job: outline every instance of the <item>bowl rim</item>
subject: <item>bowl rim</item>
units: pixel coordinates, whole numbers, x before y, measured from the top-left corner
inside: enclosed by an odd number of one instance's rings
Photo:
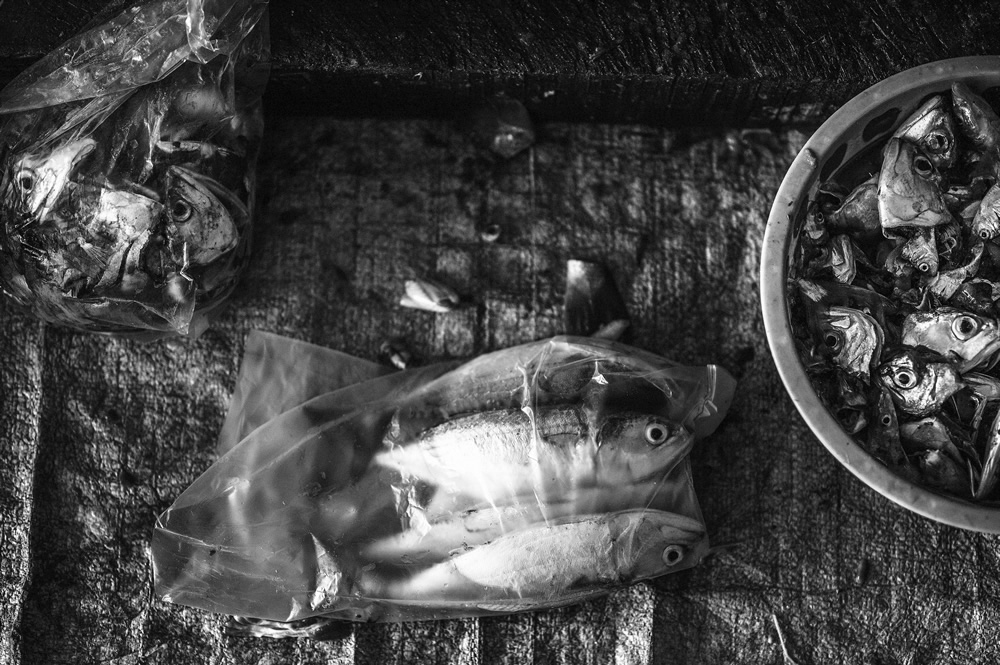
[[[960,528],[987,533],[1000,533],[1000,509],[976,504],[935,493],[899,477],[870,455],[848,435],[820,401],[795,350],[786,297],[787,261],[795,213],[812,177],[835,144],[842,142],[843,134],[857,119],[877,110],[889,100],[912,89],[995,73],[1000,80],[1000,56],[974,56],[935,61],[900,72],[881,81],[861,92],[837,110],[812,134],[793,161],[779,187],[766,224],[761,254],[760,293],[764,327],[771,355],[786,391],[812,432],[839,462],[867,485],[897,504],[930,519]]]

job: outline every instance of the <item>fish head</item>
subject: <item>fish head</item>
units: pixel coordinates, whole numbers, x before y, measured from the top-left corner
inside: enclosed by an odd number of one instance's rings
[[[988,241],[993,239],[1000,235],[1000,185],[993,185],[984,197],[975,208],[972,224],[972,232],[983,240]]]
[[[964,373],[987,361],[1000,347],[1000,328],[996,320],[968,312],[948,307],[943,307],[929,312],[914,312],[907,316],[903,323],[902,332],[902,343],[907,346],[916,347],[922,346],[945,356],[959,360],[959,371]]]
[[[878,199],[879,216],[883,231],[904,227],[932,227],[950,222],[951,217],[944,202],[940,188],[941,175],[935,166],[914,142],[893,136],[888,142],[883,152],[883,164],[879,176]]]
[[[685,563],[692,563],[691,558],[698,550],[698,546],[705,537],[705,527],[700,521],[680,514],[656,510],[636,510],[617,513],[609,522],[610,534],[616,545],[617,571],[631,571],[633,580],[653,577],[679,568]]]
[[[935,228],[921,228],[902,245],[901,257],[908,262],[919,271],[929,276],[933,276],[937,274],[940,264],[940,260],[935,239]]]
[[[917,144],[931,162],[939,169],[949,168],[954,164],[957,153],[954,121],[944,104],[944,96],[936,95],[927,101],[909,117],[892,136],[907,139]]]
[[[978,147],[988,149],[997,145],[1000,140],[1000,119],[987,102],[962,82],[954,82],[951,87],[952,95],[952,108],[956,118],[959,129]]]
[[[873,363],[877,362],[884,342],[884,334],[880,325],[870,316],[861,310],[831,305],[818,315],[815,333],[817,346],[821,354],[832,359],[835,364],[849,373],[862,378],[865,382],[869,382]]]
[[[223,254],[235,248],[239,240],[239,230],[230,211],[220,198],[222,188],[213,185],[212,180],[181,166],[170,166],[166,172],[166,212],[167,220],[165,232],[175,258],[180,262],[201,265],[209,264]]]
[[[38,221],[44,220],[54,208],[66,189],[72,176],[85,157],[95,150],[96,143],[93,139],[85,138],[56,144],[35,151],[22,153],[14,157],[9,173],[5,173],[2,190],[5,204],[12,207],[15,212],[23,216],[29,216]]]
[[[925,362],[911,349],[904,349],[897,352],[878,368],[878,376],[880,381],[890,392],[897,406],[903,411],[912,415],[923,416],[928,415],[941,407],[945,400],[960,389],[963,385],[954,366],[950,363],[939,363]]]
[[[603,482],[630,482],[669,472],[690,450],[694,441],[693,433],[664,417],[656,414],[618,413],[606,416],[596,435],[598,470],[598,475]]]

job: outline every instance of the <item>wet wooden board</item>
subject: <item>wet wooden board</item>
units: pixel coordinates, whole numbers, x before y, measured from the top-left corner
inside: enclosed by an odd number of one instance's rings
[[[961,10],[933,0],[870,2],[800,3],[775,0],[707,0],[703,2],[512,0],[501,4],[471,0],[286,0],[271,3],[274,67],[268,105],[277,112],[451,118],[499,93],[522,100],[541,119],[571,121],[636,122],[666,126],[723,124],[733,126],[818,123],[854,94],[897,71],[942,58],[996,54],[1000,47],[995,4],[985,0],[963,3]],[[68,38],[106,6],[123,6],[126,0],[7,0],[0,4],[0,84]]]
[[[41,327],[0,304],[0,548],[0,663],[357,663],[521,664],[783,662],[775,619],[795,662],[996,662],[998,539],[941,526],[897,508],[842,469],[810,433],[786,395],[770,359],[758,307],[758,264],[765,220],[780,179],[805,137],[797,132],[677,132],[643,126],[544,124],[536,147],[507,161],[479,151],[451,123],[287,117],[272,121],[260,174],[261,212],[253,259],[231,306],[215,328],[196,341],[141,344]],[[686,363],[719,362],[738,378],[741,388],[722,428],[693,452],[694,477],[713,543],[733,545],[693,569],[578,606],[510,617],[396,625],[362,625],[339,642],[273,641],[229,635],[225,619],[153,598],[147,549],[155,517],[215,459],[215,440],[233,390],[245,337],[254,328],[293,336],[374,360],[387,337],[404,341],[421,362],[472,355],[561,332],[565,262],[572,257],[600,260],[610,268],[633,316],[632,343]],[[406,278],[437,277],[471,299],[473,306],[443,316],[397,307]],[[484,242],[479,232],[492,223],[502,227],[497,242]]]

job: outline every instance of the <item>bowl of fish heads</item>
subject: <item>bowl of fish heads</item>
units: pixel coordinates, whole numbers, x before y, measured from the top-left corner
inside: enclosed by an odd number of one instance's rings
[[[766,226],[761,263],[761,302],[768,344],[780,376],[794,404],[816,437],[843,466],[873,489],[903,507],[933,520],[975,531],[1000,533],[1000,228],[1000,57],[965,57],[929,63],[891,76],[857,95],[838,110],[808,139],[781,182]]]

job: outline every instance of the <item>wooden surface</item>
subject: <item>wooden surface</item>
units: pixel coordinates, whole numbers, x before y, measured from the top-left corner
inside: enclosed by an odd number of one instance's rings
[[[975,0],[956,6],[931,0],[792,2],[785,0],[714,0],[677,2],[598,0],[510,0],[498,3],[475,0],[283,0],[271,3],[274,72],[268,100],[270,109],[284,113],[453,118],[498,93],[523,100],[538,119],[571,121],[638,122],[663,126],[700,125],[756,126],[818,123],[857,92],[896,72],[934,60],[959,56],[996,54],[1000,48],[995,2]],[[68,38],[107,5],[124,5],[126,0],[7,0],[0,4],[0,84]]]
[[[810,434],[783,389],[768,353],[758,306],[757,273],[763,228],[776,187],[805,136],[797,132],[682,133],[642,126],[544,124],[536,147],[506,162],[478,151],[452,123],[289,117],[272,121],[260,173],[262,207],[252,261],[233,303],[214,329],[195,342],[133,343],[43,327],[0,304],[0,663],[213,663],[221,665],[303,663],[751,663],[784,663],[775,619],[795,663],[995,663],[999,657],[998,539],[941,526],[897,508],[848,474]],[[609,266],[633,316],[632,343],[686,363],[719,362],[741,382],[736,399],[722,428],[693,452],[695,482],[714,544],[726,546],[696,568],[575,607],[505,618],[358,627],[346,639],[331,642],[273,641],[228,635],[224,618],[158,601],[151,594],[148,548],[154,518],[211,463],[247,332],[259,327],[377,360],[383,340],[402,340],[421,362],[464,356],[561,333],[565,261],[571,258],[599,259]],[[405,278],[427,275],[451,284],[474,304],[441,316],[397,307]],[[484,242],[478,232],[493,223],[502,227],[497,242]]]

